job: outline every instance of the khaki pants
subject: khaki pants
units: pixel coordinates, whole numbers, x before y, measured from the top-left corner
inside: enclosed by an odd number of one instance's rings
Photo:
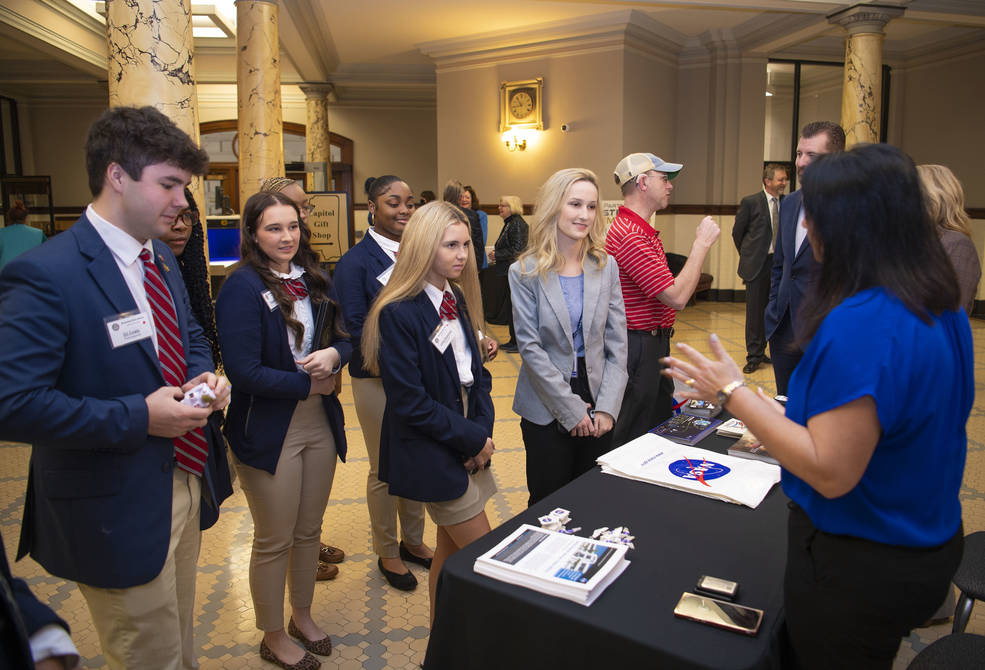
[[[370,515],[374,552],[382,558],[396,558],[399,554],[397,523],[399,517],[403,540],[407,545],[416,546],[422,544],[425,521],[424,503],[390,495],[388,491],[388,484],[380,481],[378,477],[381,427],[386,400],[381,378],[355,378],[351,379],[355,407],[365,442],[370,465],[367,481],[367,502]]]
[[[175,467],[172,506],[171,538],[162,573],[146,584],[124,589],[107,589],[79,584],[80,590],[87,601],[107,664],[113,669],[172,670],[197,668],[194,639],[194,606],[196,571],[200,545],[199,521],[201,480],[197,477]]]
[[[284,602],[285,580],[289,583],[291,606],[298,608],[311,607],[318,559],[322,521],[333,482],[337,456],[335,443],[322,406],[321,397],[317,395],[298,403],[291,420],[274,474],[236,462],[236,468],[254,520],[254,537],[249,576],[258,629],[265,631],[284,629]]]

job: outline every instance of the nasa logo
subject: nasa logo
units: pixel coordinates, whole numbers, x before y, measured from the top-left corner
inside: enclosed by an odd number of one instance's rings
[[[705,460],[699,461],[691,461],[688,459],[683,459],[672,462],[668,467],[669,471],[674,475],[681,478],[699,482],[707,486],[711,486],[706,482],[725,476],[730,472],[730,468],[721,464]]]

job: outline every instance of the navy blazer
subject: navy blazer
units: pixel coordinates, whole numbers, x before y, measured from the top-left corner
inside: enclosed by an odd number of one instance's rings
[[[802,193],[799,189],[782,200],[780,204],[780,224],[775,245],[773,265],[771,271],[770,295],[765,314],[766,338],[771,338],[784,317],[788,315],[795,327],[798,323],[798,313],[804,297],[818,274],[819,265],[814,258],[809,238],[805,238],[804,242],[799,250],[795,249],[797,220],[802,203]]]
[[[310,376],[297,368],[288,340],[286,323],[278,307],[269,308],[262,294],[268,289],[252,266],[242,265],[226,279],[216,300],[216,322],[225,371],[233,388],[224,428],[225,434],[235,455],[242,463],[274,474],[288,428],[298,401],[309,397]],[[322,395],[322,403],[333,435],[340,460],[345,462],[346,448],[343,411],[336,394]],[[351,352],[349,340],[334,333],[330,344],[339,351],[342,366],[348,362]],[[314,309],[314,319],[317,324],[318,309]],[[325,309],[327,303],[323,303],[314,308]]]
[[[110,251],[84,214],[69,230],[7,264],[0,280],[0,438],[33,443],[18,559],[29,553],[52,575],[102,588],[126,588],[146,583],[161,573],[170,540],[174,457],[173,440],[148,435],[148,414],[145,396],[166,385],[152,341],[145,339],[113,349],[104,319],[138,308]],[[212,369],[211,348],[191,313],[189,301],[176,260],[166,244],[154,240],[155,261],[173,296],[187,364],[187,380]]]
[[[494,410],[490,395],[492,378],[482,364],[482,356],[461,295],[456,291],[460,318],[472,356],[473,385],[468,394],[467,413],[463,411],[461,386],[451,344],[440,354],[429,340],[441,319],[424,290],[414,297],[387,305],[380,314],[380,369],[387,400],[382,423],[379,479],[388,483],[390,494],[419,501],[447,501],[461,497],[468,487],[468,475],[462,463],[480,452],[493,431]]]
[[[345,328],[351,339],[352,345],[352,354],[349,364],[350,377],[364,378],[373,376],[364,367],[360,343],[365,319],[373,300],[382,289],[383,284],[376,278],[395,263],[367,232],[360,241],[345,253],[337,263],[333,277],[343,317]]]
[[[773,235],[773,230],[767,194],[761,189],[758,193],[747,196],[741,200],[732,231],[732,237],[739,255],[737,274],[746,282],[754,281],[763,271],[770,271],[766,264]]]

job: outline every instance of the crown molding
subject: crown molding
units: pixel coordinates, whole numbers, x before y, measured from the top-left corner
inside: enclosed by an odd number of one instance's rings
[[[45,45],[49,54],[62,60],[66,54],[77,61],[71,64],[75,67],[79,67],[89,74],[105,77],[108,67],[108,60],[106,51],[99,52],[66,37],[55,30],[29,17],[20,14],[4,4],[0,4],[0,22],[30,38]],[[95,31],[105,44],[105,27],[101,33]],[[82,26],[88,29],[92,27]],[[84,12],[79,12],[85,16]]]
[[[675,62],[679,51],[687,45],[688,38],[638,10],[620,10],[607,13],[558,22],[543,23],[517,30],[505,30],[417,44],[417,49],[434,61],[438,72],[489,66],[505,62],[610,50],[626,46],[637,52]]]

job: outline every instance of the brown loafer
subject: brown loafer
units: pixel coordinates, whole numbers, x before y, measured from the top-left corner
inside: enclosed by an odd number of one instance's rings
[[[326,635],[326,637],[318,640],[312,641],[307,638],[296,625],[292,617],[289,622],[288,631],[289,635],[299,640],[307,651],[322,656],[327,656],[331,655],[332,649],[332,645],[330,637]]]
[[[319,561],[319,562],[316,574],[316,581],[323,581],[335,579],[339,573],[339,568],[335,565],[334,565]]]
[[[337,564],[343,562],[345,555],[344,551],[339,548],[326,545],[322,543],[319,554],[319,560],[325,563]]]
[[[322,663],[310,653],[306,653],[299,662],[293,664],[289,664],[283,661],[275,655],[271,649],[267,646],[265,641],[261,641],[259,653],[261,658],[266,661],[270,662],[286,670],[318,670]]]

